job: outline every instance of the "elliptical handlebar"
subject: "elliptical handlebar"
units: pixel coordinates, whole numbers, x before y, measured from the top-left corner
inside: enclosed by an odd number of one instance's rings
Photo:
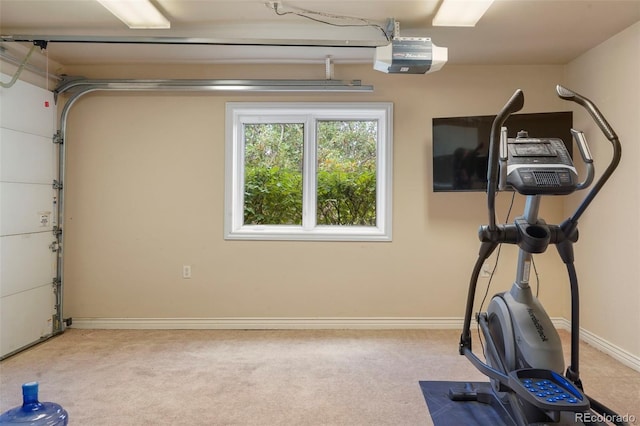
[[[583,161],[586,167],[586,177],[584,181],[580,183],[576,186],[576,190],[584,189],[590,186],[592,182],[595,175],[595,171],[593,163],[593,159],[590,152],[586,139],[583,132],[576,130],[572,128],[570,131],[578,147]]]
[[[565,100],[569,100],[577,103],[583,107],[588,111],[603,133],[604,133],[608,140],[612,141],[618,138],[616,134],[597,107],[587,98],[575,92],[560,85],[556,85],[556,91],[559,97]]]
[[[565,221],[562,226],[567,235],[571,233],[576,229],[578,220],[612,174],[618,165],[621,157],[621,145],[617,135],[597,107],[587,98],[575,92],[560,85],[556,85],[556,91],[559,97],[565,100],[573,101],[586,109],[607,139],[613,144],[613,153],[611,162],[589,192],[582,201],[572,216]]]
[[[494,119],[491,130],[488,164],[487,179],[488,180],[487,187],[489,219],[489,229],[492,231],[496,229],[495,201],[499,174],[499,166],[498,162],[499,158],[500,140],[501,129],[510,115],[521,110],[524,105],[524,95],[522,89],[517,89]]]

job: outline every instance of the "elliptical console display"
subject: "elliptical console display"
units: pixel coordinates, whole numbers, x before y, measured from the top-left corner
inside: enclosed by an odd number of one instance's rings
[[[577,173],[570,156],[562,140],[553,138],[529,138],[526,131],[520,131],[517,138],[508,138],[507,183],[522,194],[529,195],[543,194],[560,195],[566,195],[576,190],[578,179]]]

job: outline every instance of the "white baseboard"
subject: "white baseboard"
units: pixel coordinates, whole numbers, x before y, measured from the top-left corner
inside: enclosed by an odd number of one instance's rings
[[[556,318],[551,318],[553,325],[558,329],[569,331],[571,330],[571,325],[570,321],[565,318],[561,317],[554,317]]]
[[[369,317],[361,318],[341,317],[337,318],[329,317],[307,318],[303,317],[289,318],[252,318],[234,317],[230,318],[74,318],[71,328],[86,329],[228,329],[232,330],[241,329],[250,329],[254,330],[265,329],[456,329],[462,327],[462,320],[458,318],[444,317],[439,318],[409,317]]]
[[[637,371],[640,371],[640,358],[600,337],[584,329],[580,329],[580,338],[592,346],[603,352],[627,366]]]
[[[620,347],[583,328],[580,328],[580,339],[590,345],[636,371],[640,371],[640,357],[632,354]],[[571,322],[565,318],[555,318],[551,320],[557,329],[569,331],[571,330]]]
[[[82,329],[210,329],[229,330],[306,329],[379,329],[461,329],[463,324],[463,318],[453,317],[369,317],[361,318],[339,317],[297,318],[258,318],[74,318],[71,328]],[[584,329],[580,329],[580,338],[587,343],[636,371],[640,371],[640,357],[631,353]],[[570,321],[561,317],[552,318],[553,325],[559,329],[570,331]]]

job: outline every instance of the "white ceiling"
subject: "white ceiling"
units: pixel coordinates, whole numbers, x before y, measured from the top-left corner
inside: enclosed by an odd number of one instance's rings
[[[90,41],[96,37],[154,38],[161,37],[197,38],[219,41],[230,45],[182,45],[90,43],[70,43],[50,42],[47,49],[48,58],[63,65],[125,63],[317,63],[323,62],[329,54],[335,63],[373,61],[374,47],[345,47],[357,45],[372,46],[386,44],[385,37],[381,30],[360,20],[337,18],[315,14],[306,14],[338,25],[351,24],[359,26],[342,27],[317,22],[292,14],[279,16],[261,0],[157,0],[153,1],[171,22],[171,30],[131,30],[94,0],[0,0],[0,32],[3,37],[23,35],[38,36],[45,39],[51,36],[72,36]],[[441,0],[283,0],[279,11],[284,12],[305,9],[328,14],[362,18],[370,23],[385,27],[388,17],[400,22],[400,36],[431,37],[434,44],[449,48],[449,64],[564,64],[640,20],[640,0],[496,0],[475,28],[454,28],[432,27],[430,22]],[[260,44],[271,42],[278,44],[330,44],[342,47],[280,46],[248,46],[244,43]],[[14,46],[31,44],[6,41],[1,46],[9,52]]]

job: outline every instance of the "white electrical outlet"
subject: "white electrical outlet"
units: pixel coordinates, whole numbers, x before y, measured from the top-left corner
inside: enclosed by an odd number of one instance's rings
[[[191,267],[190,265],[183,265],[183,269],[182,274],[183,279],[190,279],[192,274]]]

